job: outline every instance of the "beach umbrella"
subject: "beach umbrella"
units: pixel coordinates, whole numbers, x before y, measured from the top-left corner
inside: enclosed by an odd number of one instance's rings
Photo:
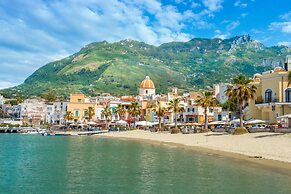
[[[231,121],[230,120],[230,124],[239,124],[240,123],[240,119],[235,119]],[[243,123],[245,122],[244,120]]]
[[[224,125],[227,123],[224,121],[214,121],[207,124],[211,125]]]
[[[248,121],[244,122],[247,124],[256,124],[267,123],[267,121],[257,119],[253,119]]]
[[[118,125],[127,125],[128,123],[127,122],[123,120],[120,120],[115,123]]]
[[[154,123],[146,121],[138,121],[140,122],[136,122],[136,126],[152,126],[159,123],[155,122],[157,123]]]
[[[86,124],[90,125],[96,125],[96,123],[91,121]]]

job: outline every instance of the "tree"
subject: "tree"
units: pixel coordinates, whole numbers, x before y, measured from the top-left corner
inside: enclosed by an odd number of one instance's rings
[[[18,105],[18,101],[14,99],[10,100],[7,100],[3,103],[6,104],[10,104],[11,106]]]
[[[176,130],[177,128],[177,114],[178,112],[182,112],[184,110],[181,106],[180,108],[180,99],[176,98],[172,100],[171,99],[169,106],[169,110],[172,110],[174,113],[175,125]]]
[[[157,104],[155,109],[154,110],[154,111],[158,117],[159,119],[159,129],[161,129],[161,118],[164,117],[164,116],[166,112],[166,108],[165,107],[161,107],[161,105],[160,101],[157,101]]]
[[[132,115],[130,116],[134,118],[134,126],[135,128],[135,123],[136,117],[140,115],[141,113],[141,109],[138,103],[139,102],[132,102],[129,108],[129,114]]]
[[[41,96],[43,96],[41,97],[47,101],[45,102],[51,102],[55,101],[57,97],[56,98],[56,94],[54,90],[50,88],[48,90],[44,92]]]
[[[248,102],[248,100],[253,99],[255,95],[257,87],[253,85],[251,85],[252,79],[249,79],[242,75],[239,75],[239,76],[233,79],[234,86],[229,86],[227,90],[226,89],[226,93],[230,99],[236,99],[238,103],[239,107],[240,126],[242,129],[243,127],[243,117],[244,115],[242,109],[243,111],[243,107],[244,103]]]
[[[211,107],[214,108],[217,104],[217,100],[213,95],[213,93],[209,91],[204,91],[206,92],[202,92],[201,95],[198,96],[196,102],[198,106],[202,106],[202,107],[204,110],[204,129],[207,130],[208,130],[208,117],[207,113],[209,108]]]
[[[74,119],[74,115],[71,111],[67,111],[64,117],[67,121],[70,121]]]
[[[123,118],[126,112],[126,111],[123,105],[122,104],[118,104],[118,106],[116,108],[115,113],[119,115],[118,116],[121,118],[119,119]]]
[[[92,106],[88,107],[88,108],[85,112],[85,113],[88,117],[88,118],[90,122],[95,114],[94,107],[90,107]]]
[[[101,113],[105,118],[106,127],[108,130],[108,121],[111,116],[112,116],[112,112],[109,106],[110,105],[106,105],[102,111]]]

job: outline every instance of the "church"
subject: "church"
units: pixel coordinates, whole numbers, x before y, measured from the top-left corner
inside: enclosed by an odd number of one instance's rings
[[[142,100],[154,100],[156,93],[156,91],[154,83],[150,78],[149,76],[146,76],[144,80],[141,83],[139,89],[139,95]]]

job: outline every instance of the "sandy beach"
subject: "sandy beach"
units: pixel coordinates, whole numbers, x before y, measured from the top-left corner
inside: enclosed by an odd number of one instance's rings
[[[164,143],[169,143],[187,146],[194,148],[211,150],[214,153],[218,152],[226,154],[236,154],[249,159],[256,160],[268,159],[269,160],[280,161],[283,165],[285,162],[289,169],[291,166],[291,134],[267,133],[252,133],[241,135],[236,136],[223,133],[216,133],[208,132],[210,133],[192,134],[175,134],[165,133],[161,132],[157,133],[146,131],[138,130],[133,131],[119,132],[114,132],[100,135],[105,137],[124,138],[129,138],[139,140],[146,140]]]

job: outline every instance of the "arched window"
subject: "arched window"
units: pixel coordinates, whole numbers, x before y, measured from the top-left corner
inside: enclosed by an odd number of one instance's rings
[[[148,94],[148,90],[146,90],[146,94]]]
[[[271,89],[267,89],[265,92],[265,102],[267,103],[272,102],[272,90]]]
[[[291,88],[287,88],[285,91],[285,101],[287,102],[291,102]]]

